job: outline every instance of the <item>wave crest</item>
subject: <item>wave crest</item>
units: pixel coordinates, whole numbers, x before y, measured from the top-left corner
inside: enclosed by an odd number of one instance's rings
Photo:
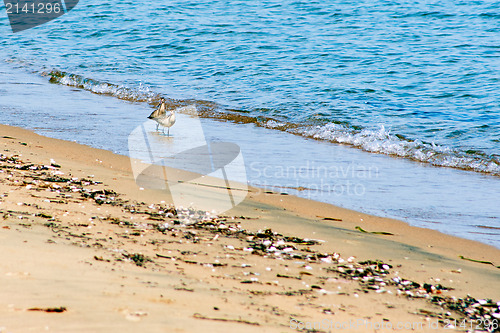
[[[57,70],[53,70],[46,74],[50,77],[49,82],[69,86],[75,87],[89,91],[96,94],[107,95],[115,97],[124,100],[139,102],[152,102],[159,99],[160,95],[150,90],[150,88],[141,84],[136,89],[105,82],[98,81],[93,79],[86,78],[82,76]]]
[[[361,149],[365,151],[401,157],[421,162],[429,163],[436,166],[450,167],[487,173],[495,175],[500,175],[500,159],[493,156],[486,156],[476,153],[470,153],[431,143],[423,142],[419,140],[408,140],[401,136],[392,134],[382,125],[376,130],[366,129],[358,130],[350,129],[345,126],[337,124],[330,123],[322,126],[315,126],[300,130],[304,136],[320,140],[325,140],[337,143],[350,145]]]

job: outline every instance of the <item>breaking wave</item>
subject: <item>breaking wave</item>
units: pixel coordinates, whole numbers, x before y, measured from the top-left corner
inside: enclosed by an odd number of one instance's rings
[[[139,102],[152,102],[160,98],[158,94],[153,92],[147,87],[142,84],[136,89],[110,83],[98,81],[93,79],[86,78],[82,76],[57,70],[53,70],[48,73],[42,73],[42,75],[50,76],[49,82],[83,89],[96,94],[109,95],[124,100]]]
[[[429,143],[418,140],[410,140],[396,134],[391,134],[382,124],[378,130],[367,129],[357,130],[348,128],[343,125],[330,123],[322,126],[313,126],[309,128],[296,130],[295,131],[304,136],[316,139],[329,141],[337,143],[350,145],[361,149],[365,151],[401,157],[421,162],[429,163],[434,166],[449,167],[486,173],[500,176],[500,158],[479,153],[462,151],[433,143]]]

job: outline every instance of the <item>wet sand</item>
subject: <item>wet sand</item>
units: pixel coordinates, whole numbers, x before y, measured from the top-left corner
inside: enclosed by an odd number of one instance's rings
[[[158,191],[142,189],[135,183],[128,157],[70,142],[43,137],[23,129],[0,125],[0,241],[0,332],[199,332],[257,331],[270,332],[292,332],[302,327],[327,332],[341,327],[348,331],[373,332],[389,326],[407,326],[402,331],[440,331],[455,319],[476,326],[479,318],[497,319],[500,289],[495,287],[500,278],[500,250],[487,245],[446,235],[432,230],[411,227],[400,221],[371,216],[321,203],[253,188],[244,202],[221,216],[211,216],[204,212],[175,209],[167,202],[158,201]]]

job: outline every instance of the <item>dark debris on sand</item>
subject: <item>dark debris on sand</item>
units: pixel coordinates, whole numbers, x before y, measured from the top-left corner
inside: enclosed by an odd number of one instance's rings
[[[245,247],[238,248],[232,247],[232,251],[240,251],[265,258],[285,260],[300,260],[310,264],[322,264],[326,272],[348,280],[358,281],[361,292],[389,293],[409,298],[420,298],[440,307],[447,312],[441,313],[421,312],[420,314],[436,317],[442,320],[451,318],[451,311],[465,319],[486,322],[500,321],[500,303],[489,299],[476,299],[470,296],[459,298],[447,296],[446,291],[453,289],[437,284],[420,283],[397,276],[393,271],[391,265],[378,260],[355,262],[354,258],[343,259],[338,253],[323,253],[312,247],[320,246],[323,241],[283,235],[274,231],[270,228],[253,232],[243,228],[238,221],[248,219],[242,216],[238,217],[214,216],[207,212],[189,208],[175,208],[169,205],[148,205],[137,202],[131,203],[120,198],[118,193],[109,189],[100,189],[92,188],[103,183],[85,178],[74,178],[62,177],[59,171],[60,165],[40,165],[22,162],[18,156],[7,156],[0,153],[0,172],[23,177],[23,182],[13,186],[25,186],[36,192],[49,190],[58,194],[61,199],[53,201],[62,205],[68,200],[92,201],[97,205],[108,205],[121,207],[124,213],[147,215],[152,222],[146,225],[142,225],[110,216],[97,219],[126,228],[132,228],[132,232],[122,237],[140,236],[142,229],[153,230],[172,237],[185,239],[195,243],[209,241],[222,237],[238,239],[246,243]],[[44,223],[62,237],[74,237],[89,241],[91,237],[86,234],[76,234],[67,230],[55,221]],[[121,253],[123,257],[142,267],[154,260],[140,253]],[[322,286],[316,284],[304,290],[281,292],[276,294],[291,296],[307,295],[316,292],[323,292]],[[296,276],[277,273],[278,278],[302,279],[302,275],[313,275],[305,271]],[[483,327],[484,331],[493,332],[500,332],[499,325]],[[45,212],[38,212],[37,216],[46,219],[53,220],[52,216]],[[222,263],[200,263],[199,264],[224,267]],[[6,218],[17,213],[0,211]],[[255,279],[244,279],[242,283],[255,283]],[[267,295],[269,292],[249,291],[259,295]],[[183,259],[185,263],[198,264],[197,261]],[[158,258],[176,258],[157,254]],[[97,261],[109,261],[96,256]],[[30,311],[40,311],[37,307]],[[93,244],[103,245],[97,241]],[[79,198],[72,195],[79,194]]]

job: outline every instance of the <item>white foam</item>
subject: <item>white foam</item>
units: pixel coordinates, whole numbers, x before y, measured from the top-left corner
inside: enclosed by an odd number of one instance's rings
[[[352,145],[365,151],[397,156],[428,163],[437,166],[451,167],[500,175],[500,162],[493,159],[488,159],[481,156],[469,154],[440,145],[433,143],[424,143],[418,140],[404,140],[392,134],[386,129],[384,125],[380,125],[378,129],[372,129],[354,130],[338,124],[330,123],[325,125],[311,127],[295,131],[299,134],[316,139],[325,140],[338,143]]]
[[[269,120],[264,124],[264,128],[265,127],[272,129],[281,127],[285,127],[287,125],[284,123],[273,120]]]
[[[136,101],[142,101],[151,102],[153,99],[158,97],[158,94],[154,93],[149,87],[141,83],[138,88],[134,89],[121,85],[121,86],[84,78],[78,75],[54,71],[51,71],[52,80],[64,85],[76,87],[98,94],[110,95],[122,99]]]

